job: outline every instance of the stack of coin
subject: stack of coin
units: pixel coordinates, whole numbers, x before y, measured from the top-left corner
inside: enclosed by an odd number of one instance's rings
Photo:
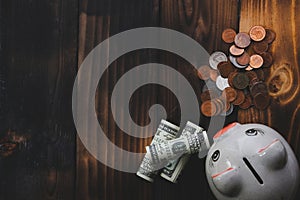
[[[263,110],[267,108],[270,102],[270,98],[265,82],[264,72],[273,64],[273,58],[271,53],[269,52],[271,43],[275,40],[276,35],[274,31],[266,29],[262,26],[253,26],[248,33],[244,32],[237,33],[234,29],[229,28],[224,30],[222,34],[222,39],[226,44],[231,44],[228,57],[224,52],[217,51],[212,54],[209,59],[209,66],[201,66],[198,70],[198,74],[199,78],[207,83],[213,82],[215,86],[208,88],[202,90],[201,99],[202,103],[201,107],[201,111],[204,116],[211,117],[217,115],[230,115],[233,109],[233,105],[243,109],[247,109],[253,105],[258,109]]]

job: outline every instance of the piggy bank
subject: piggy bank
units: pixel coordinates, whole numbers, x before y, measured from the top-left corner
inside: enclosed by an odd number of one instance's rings
[[[209,185],[216,198],[220,200],[268,200],[272,199],[285,200],[292,199],[298,188],[299,176],[299,167],[295,156],[291,148],[282,136],[274,130],[264,125],[258,124],[248,124],[242,125],[238,123],[233,123],[223,129],[214,136],[214,142],[209,151],[206,160],[206,174]]]

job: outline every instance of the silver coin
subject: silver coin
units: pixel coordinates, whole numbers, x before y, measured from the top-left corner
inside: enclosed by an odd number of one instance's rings
[[[234,107],[231,103],[230,105],[230,109],[226,112],[223,112],[219,114],[222,116],[227,116],[231,115],[234,109]]]
[[[212,68],[216,70],[217,70],[217,67],[220,62],[228,61],[228,59],[226,55],[225,54],[225,53],[218,51],[215,52],[211,55],[209,59],[209,63],[211,67]]]
[[[228,82],[228,78],[224,78],[220,76],[218,76],[216,80],[216,85],[219,90],[223,91],[225,88],[230,87],[229,83]]]
[[[247,65],[239,65],[236,60],[236,57],[234,57],[230,55],[229,58],[229,59],[234,66],[240,69],[244,69],[249,66]]]

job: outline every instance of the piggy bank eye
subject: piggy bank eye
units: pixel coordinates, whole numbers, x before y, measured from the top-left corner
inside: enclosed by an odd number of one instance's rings
[[[220,156],[220,151],[218,150],[216,150],[213,154],[211,158],[212,158],[213,162],[219,161],[218,160]]]
[[[256,136],[257,135],[259,131],[256,129],[247,129],[249,130],[245,130],[247,131],[245,132],[247,136]]]

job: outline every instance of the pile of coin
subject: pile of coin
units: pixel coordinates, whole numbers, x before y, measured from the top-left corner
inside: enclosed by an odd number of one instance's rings
[[[247,109],[252,106],[254,106],[258,109],[262,110],[267,108],[270,102],[270,98],[266,84],[264,75],[267,69],[272,65],[273,61],[272,54],[268,51],[270,46],[275,39],[276,35],[272,30],[259,26],[253,26],[248,33],[242,32],[238,33],[234,30],[229,28],[223,31],[222,36],[222,40],[228,44],[232,44],[229,49],[229,53],[228,57],[224,52],[217,51],[212,54],[209,59],[209,66],[203,66],[199,67],[197,72],[200,79],[205,81],[207,85],[211,86],[203,88],[201,96],[202,105],[201,106],[201,111],[205,116],[209,117],[217,115],[230,115],[233,110],[233,106],[238,106],[242,109]]]

